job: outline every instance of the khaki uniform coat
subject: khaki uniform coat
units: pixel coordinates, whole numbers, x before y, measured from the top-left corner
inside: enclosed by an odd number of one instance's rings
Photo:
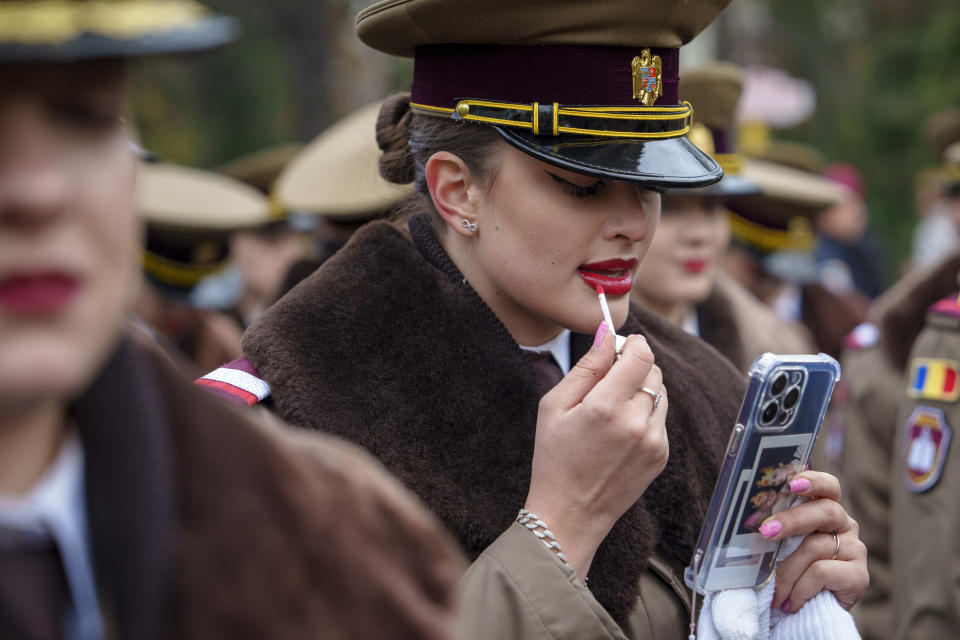
[[[910,490],[906,475],[909,441],[907,434],[913,422],[914,411],[940,411],[955,439],[960,425],[960,402],[910,398],[901,392],[902,402],[898,420],[890,478],[891,496],[891,517],[892,599],[894,618],[894,640],[931,640],[960,637],[960,492],[960,448],[956,441],[942,446],[932,465],[934,484],[920,492]],[[926,326],[914,344],[910,358],[934,358],[960,362],[960,310],[954,293],[946,303],[953,308],[949,311],[930,311]]]
[[[785,321],[778,317],[774,311],[754,296],[727,273],[720,273],[707,300],[696,307],[701,337],[729,359],[741,372],[746,373],[756,358],[766,352],[781,354],[806,354],[815,352],[812,338],[803,326]]]
[[[123,341],[90,388],[72,406],[71,413],[84,449],[87,508],[99,594],[112,638],[147,640],[167,638],[207,640],[216,639],[393,638],[442,640],[451,637],[454,589],[463,564],[451,540],[425,510],[363,451],[336,439],[281,428],[275,418],[236,409],[182,378],[167,356],[147,350],[141,338]]]
[[[528,491],[539,394],[535,372],[502,323],[464,280],[437,240],[425,215],[411,219],[408,234],[391,224],[377,221],[360,230],[348,245],[272,307],[244,336],[244,354],[271,385],[273,409],[291,424],[335,433],[365,446],[426,503],[453,532],[473,563],[463,578],[460,619],[461,639],[685,638],[688,612],[680,573],[689,560],[745,385],[734,368],[709,346],[635,307],[621,333],[643,332],[651,345],[672,398],[667,423],[671,456],[664,472],[620,519],[596,553],[587,588],[570,569],[514,521]],[[574,362],[590,347],[593,336],[574,334],[570,342]]]
[[[815,454],[814,467],[836,471],[843,488],[842,503],[860,526],[860,536],[868,550],[869,587],[852,611],[864,640],[883,640],[891,637],[893,620],[891,597],[891,549],[890,470],[894,465],[894,449],[902,425],[898,418],[906,384],[905,373],[909,360],[909,349],[923,327],[927,308],[956,287],[956,275],[960,267],[960,253],[928,268],[915,270],[904,277],[873,303],[869,313],[871,329],[867,329],[867,340],[850,340],[841,358],[843,372]],[[838,451],[828,453],[824,448],[836,428],[839,432]]]

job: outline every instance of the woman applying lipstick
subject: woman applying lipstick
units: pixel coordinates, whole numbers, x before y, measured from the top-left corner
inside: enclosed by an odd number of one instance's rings
[[[245,367],[270,386],[272,409],[296,426],[335,433],[369,449],[443,520],[473,561],[462,582],[460,625],[465,638],[685,638],[688,614],[680,571],[688,561],[743,388],[736,371],[697,340],[630,304],[627,293],[659,223],[659,189],[709,185],[720,177],[719,168],[683,137],[691,115],[676,92],[677,45],[699,32],[726,4],[700,0],[679,11],[637,0],[598,3],[416,0],[377,3],[358,16],[359,37],[382,52],[415,56],[412,93],[387,99],[377,126],[381,174],[395,183],[414,183],[419,194],[407,207],[406,227],[376,221],[357,232],[348,245],[272,307],[244,336]],[[810,472],[808,494],[822,497],[817,507],[788,520],[771,536],[838,528],[844,553],[833,561],[830,534],[810,535],[806,553],[785,567],[775,606],[794,609],[826,587],[849,606],[857,599],[866,577],[855,525],[838,505],[834,478]],[[619,358],[597,301],[597,285],[603,286],[614,324],[627,339]],[[831,565],[808,570],[823,559]]]
[[[190,2],[16,2],[0,0],[0,295],[0,638],[98,640],[108,637],[144,640],[254,637],[296,639],[308,637],[448,638],[453,585],[460,565],[455,549],[431,517],[362,453],[326,438],[304,437],[224,405],[190,384],[164,356],[125,330],[125,316],[137,287],[139,224],[134,214],[137,156],[123,126],[128,59],[209,49],[235,38],[235,23]]]

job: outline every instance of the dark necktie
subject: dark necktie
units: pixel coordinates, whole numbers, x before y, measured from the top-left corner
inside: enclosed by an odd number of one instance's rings
[[[525,356],[533,368],[537,378],[539,395],[542,396],[554,387],[563,377],[562,371],[550,352],[544,352],[540,353],[528,351],[524,351]]]
[[[25,640],[62,640],[64,628],[64,608],[68,600],[67,584],[59,552],[55,543],[49,542],[16,546],[0,545],[0,639],[14,638]]]

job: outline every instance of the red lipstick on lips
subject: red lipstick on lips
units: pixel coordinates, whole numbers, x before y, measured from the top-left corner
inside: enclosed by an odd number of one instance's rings
[[[637,259],[624,260],[620,259],[613,259],[592,263],[580,265],[577,273],[593,290],[600,286],[610,295],[624,295],[629,293],[633,283],[632,272],[637,263]]]
[[[706,269],[707,263],[705,260],[690,260],[682,263],[682,268],[688,273],[693,274],[697,274],[701,273]]]
[[[14,313],[29,314],[43,314],[59,311],[71,301],[79,289],[79,284],[76,279],[59,272],[40,272],[28,274],[14,274],[0,280],[0,308]]]

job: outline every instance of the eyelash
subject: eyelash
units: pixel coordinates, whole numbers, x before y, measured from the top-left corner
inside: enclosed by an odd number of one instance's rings
[[[598,181],[592,185],[586,186],[580,186],[565,180],[551,173],[547,172],[550,177],[561,186],[564,191],[576,198],[584,198],[596,195],[602,191],[606,184],[603,180]]]
[[[119,114],[80,103],[61,102],[52,104],[50,108],[53,114],[64,122],[77,127],[89,130],[107,130],[119,125],[121,121]]]

